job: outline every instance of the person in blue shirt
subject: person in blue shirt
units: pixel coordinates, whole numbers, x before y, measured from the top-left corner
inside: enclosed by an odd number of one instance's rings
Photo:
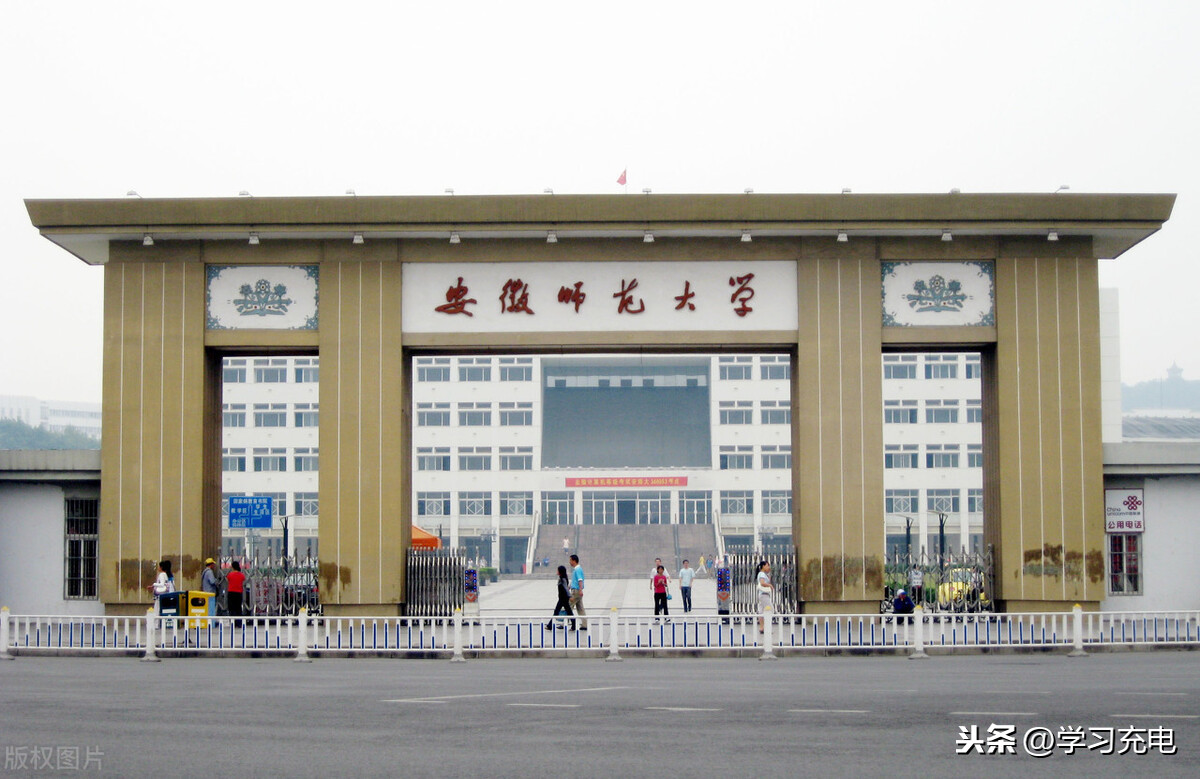
[[[909,615],[914,613],[915,605],[911,597],[903,589],[899,589],[893,602],[893,612],[897,615]]]
[[[569,559],[571,568],[570,581],[570,605],[573,610],[580,618],[579,630],[587,631],[586,612],[583,605],[584,587],[585,581],[584,572],[579,562],[578,554],[572,554]],[[572,621],[572,630],[575,626],[574,621]]]
[[[683,609],[685,613],[690,612],[692,608],[692,582],[696,572],[689,566],[689,560],[682,560],[682,566],[678,575],[683,605]]]

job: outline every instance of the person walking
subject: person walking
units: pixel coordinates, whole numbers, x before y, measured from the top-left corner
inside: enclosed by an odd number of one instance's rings
[[[235,624],[242,624],[244,592],[246,578],[239,561],[235,560],[231,563],[233,569],[226,575],[227,591],[227,605],[230,617],[236,617]]]
[[[568,616],[573,616],[570,602],[571,598],[570,583],[566,567],[561,565],[558,567],[557,592],[557,601],[550,621],[545,626],[548,631],[557,627],[566,629],[566,622],[558,622],[552,618],[564,614]]]
[[[764,560],[759,564],[756,582],[756,587],[758,595],[758,608],[760,615],[758,621],[759,632],[764,633],[764,617],[771,610],[772,602],[773,587],[770,576],[771,565],[768,561]]]
[[[689,560],[682,560],[682,565],[679,575],[679,583],[682,599],[684,613],[689,613],[692,609],[692,583],[696,572],[689,566]]]
[[[159,562],[157,566],[157,574],[154,582],[146,587],[153,595],[155,599],[155,612],[161,616],[162,609],[161,596],[175,591],[171,560],[165,559]]]
[[[570,575],[570,600],[569,605],[580,619],[579,630],[587,631],[586,611],[583,604],[585,577],[577,554],[572,554],[569,559],[571,568]],[[575,620],[572,620],[572,629],[575,629]]]
[[[654,586],[654,577],[661,571],[667,578],[667,585],[669,593],[670,575],[663,564],[662,559],[656,557],[651,571],[650,586],[652,594],[653,595],[655,591]]]
[[[205,560],[205,566],[202,573],[200,590],[212,594],[213,598],[214,613],[221,616],[224,612],[224,606],[221,592],[224,578],[214,559],[210,557]]]
[[[667,590],[669,580],[665,573],[665,568],[661,564],[657,566],[656,573],[651,582],[653,591],[655,609],[654,613],[656,617],[661,616],[668,616]]]

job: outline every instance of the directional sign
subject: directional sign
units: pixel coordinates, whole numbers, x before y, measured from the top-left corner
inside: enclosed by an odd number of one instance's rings
[[[269,496],[229,496],[229,529],[271,529],[273,514],[273,498]]]

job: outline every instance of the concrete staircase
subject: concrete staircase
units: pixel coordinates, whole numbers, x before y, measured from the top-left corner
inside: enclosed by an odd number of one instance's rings
[[[534,575],[552,578],[559,564],[566,564],[568,554],[577,553],[589,577],[649,577],[655,557],[661,557],[664,564],[673,575],[678,571],[683,559],[688,559],[694,569],[701,555],[710,556],[717,550],[713,525],[577,525],[573,526],[545,526],[540,529],[539,541],[534,560],[549,558],[550,566],[533,568]],[[568,539],[571,552],[563,552],[563,537]]]

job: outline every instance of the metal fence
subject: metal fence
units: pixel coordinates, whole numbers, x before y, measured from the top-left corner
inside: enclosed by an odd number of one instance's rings
[[[774,587],[772,600],[775,613],[793,614],[799,611],[799,602],[796,590],[796,549],[792,547],[787,552],[752,552],[744,548],[732,549],[726,556],[731,576],[731,611],[735,614],[756,614],[758,610],[757,577],[759,563],[765,560],[771,565],[771,580]]]
[[[311,615],[320,614],[322,610],[318,584],[319,562],[316,558],[292,558],[286,557],[268,558],[222,557],[219,564],[225,574],[229,572],[233,559],[238,560],[246,579],[243,609],[246,616],[295,616],[301,608],[306,608]]]
[[[995,611],[992,599],[994,576],[994,561],[993,548],[990,544],[985,551],[920,552],[913,554],[895,552],[885,556],[884,577],[885,591],[880,610],[885,613],[892,611],[892,601],[900,589],[906,590],[916,604],[922,606],[928,612],[978,613]]]
[[[556,650],[569,654],[675,651],[687,654],[778,653],[843,650],[901,652],[975,650],[983,648],[1036,649],[1200,645],[1200,612],[1116,612],[1011,614],[835,615],[774,614],[760,634],[755,617],[745,615],[660,618],[616,612],[589,618],[588,632],[563,629],[545,627],[545,616],[524,614],[439,617],[247,617],[91,617],[12,615],[0,610],[0,653],[101,654],[141,655],[150,646],[168,653],[245,655],[314,653],[333,656],[371,655],[438,656],[466,651],[480,656]]]
[[[407,558],[405,614],[417,617],[448,617],[464,605],[464,575],[467,565],[465,549],[410,549]]]

